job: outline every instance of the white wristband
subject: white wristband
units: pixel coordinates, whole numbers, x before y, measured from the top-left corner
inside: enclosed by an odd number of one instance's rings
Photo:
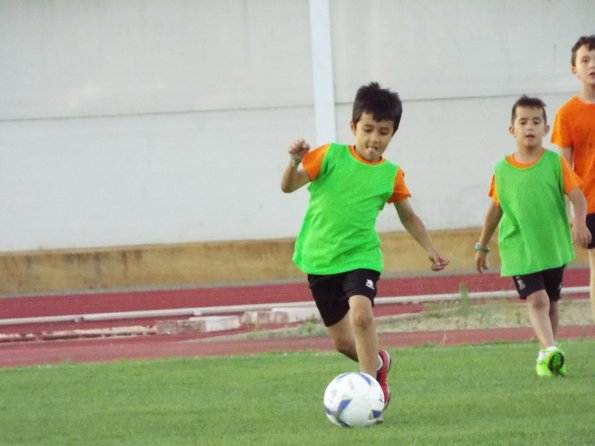
[[[487,253],[486,254],[490,252],[490,250],[488,247],[484,247],[479,244],[479,242],[477,242],[474,247],[474,250],[477,252]]]

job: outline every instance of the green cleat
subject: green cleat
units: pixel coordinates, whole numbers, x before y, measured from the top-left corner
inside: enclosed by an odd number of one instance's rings
[[[566,370],[566,363],[564,355],[558,344],[557,346],[558,350],[561,352],[564,358],[564,362],[562,366],[560,367],[559,371],[559,375],[563,377],[566,376],[567,371]]]
[[[548,359],[547,357],[542,360],[537,362],[536,365],[536,371],[538,376],[541,377],[550,377],[554,376],[552,372],[548,366]]]
[[[548,368],[554,376],[565,376],[566,372],[565,362],[565,358],[563,352],[557,348],[548,352],[546,358]]]

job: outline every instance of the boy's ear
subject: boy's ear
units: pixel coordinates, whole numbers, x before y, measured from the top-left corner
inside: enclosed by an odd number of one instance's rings
[[[545,125],[545,131],[544,135],[547,135],[548,131],[549,133],[550,127],[550,126],[546,124]]]
[[[350,127],[352,134],[354,134],[355,136],[356,130],[356,124],[351,121],[350,122]]]
[[[508,130],[509,130],[510,135],[514,136],[514,128],[513,126],[509,126]]]

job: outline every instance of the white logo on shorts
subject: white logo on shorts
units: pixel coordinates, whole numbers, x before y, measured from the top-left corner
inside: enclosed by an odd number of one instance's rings
[[[374,290],[374,284],[372,280],[370,279],[369,278],[366,282],[366,286],[371,289]]]
[[[515,277],[517,284],[519,290],[522,290],[526,288],[526,285],[523,280],[519,277]]]

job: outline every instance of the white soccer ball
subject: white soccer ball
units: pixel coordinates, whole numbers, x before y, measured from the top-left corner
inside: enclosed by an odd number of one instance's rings
[[[345,427],[353,427],[370,426],[382,421],[382,414],[384,406],[384,396],[381,387],[374,377],[362,372],[348,372],[338,376],[329,383],[324,394],[324,409],[329,420],[334,424]]]

